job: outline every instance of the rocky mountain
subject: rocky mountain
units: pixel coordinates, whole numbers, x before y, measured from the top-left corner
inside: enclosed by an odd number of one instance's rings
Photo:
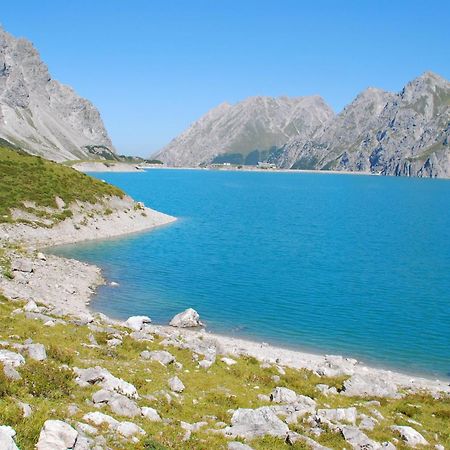
[[[284,97],[273,98],[269,97],[252,97],[233,105],[224,103],[210,111],[197,121],[154,156],[171,166],[194,166],[214,162],[229,162],[239,164],[254,164],[267,158],[271,151],[281,147],[293,137],[312,138],[317,130],[334,116],[333,110],[318,96],[292,98]]]
[[[284,168],[331,170],[362,171],[387,175],[397,175],[427,177],[450,177],[450,82],[429,71],[407,84],[401,92],[396,94],[370,88],[363,92],[339,114],[333,118],[311,139],[296,137],[283,147],[269,156],[269,160]]]
[[[61,84],[51,78],[47,67],[41,60],[39,54],[30,42],[24,39],[17,39],[0,28],[0,137],[18,146],[27,151],[56,161],[101,158],[114,159],[115,151],[98,111],[89,101],[80,97],[69,87]]]

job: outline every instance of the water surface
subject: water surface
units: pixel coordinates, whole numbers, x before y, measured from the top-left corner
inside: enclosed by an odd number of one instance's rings
[[[121,283],[118,288],[101,287],[92,307],[119,319],[138,314],[150,315],[154,322],[165,323],[176,313],[188,307],[197,309],[211,331],[265,341],[303,350],[352,356],[371,364],[391,367],[410,372],[447,377],[450,369],[450,181],[437,180],[335,175],[329,174],[152,170],[145,173],[103,173],[96,176],[119,186],[135,198],[161,211],[180,217],[176,223],[154,231],[111,240],[60,247],[54,252],[94,263],[102,267],[107,278]]]

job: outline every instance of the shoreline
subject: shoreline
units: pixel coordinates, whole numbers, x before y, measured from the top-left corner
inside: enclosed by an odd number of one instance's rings
[[[231,356],[251,356],[262,362],[269,362],[298,369],[302,368],[326,375],[342,375],[381,379],[396,386],[400,389],[426,390],[435,394],[442,392],[450,394],[449,380],[438,379],[416,374],[410,374],[395,370],[367,365],[353,358],[336,355],[326,355],[293,349],[277,345],[271,345],[264,342],[210,332],[205,329],[182,329],[153,323],[150,327],[153,332],[173,337],[191,338],[206,338],[214,340],[224,353]],[[101,268],[91,264],[46,253],[44,257],[23,257],[32,267],[32,271],[24,274],[19,271],[15,280],[0,279],[0,287],[6,296],[12,300],[16,299],[33,300],[44,304],[52,309],[51,313],[61,316],[66,315],[81,317],[98,313],[112,323],[123,325],[124,321],[112,319],[102,313],[91,308],[90,304],[98,287],[110,283],[102,275]],[[79,234],[76,239],[73,234],[61,238],[55,242],[50,242],[44,228],[42,239],[37,239],[36,233],[27,243],[29,249],[45,249],[62,244],[74,244],[87,240],[107,239],[115,237],[124,237],[130,233],[149,232],[155,228],[173,222],[175,218],[146,208],[161,220],[149,220],[144,227],[141,223],[132,230],[128,227],[115,228],[113,232],[107,233],[102,227],[103,236]],[[123,220],[128,221],[131,216]]]

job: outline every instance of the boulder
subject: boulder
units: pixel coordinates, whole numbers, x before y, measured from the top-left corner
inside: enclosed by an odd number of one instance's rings
[[[395,432],[400,435],[401,439],[405,442],[405,444],[411,447],[415,447],[419,445],[429,445],[426,439],[417,431],[413,428],[408,426],[392,426],[391,429]]]
[[[29,344],[25,346],[25,349],[31,359],[38,361],[42,361],[47,359],[46,351],[44,346],[45,345],[41,344],[36,343],[38,344]]]
[[[31,312],[35,312],[39,311],[39,309],[36,303],[32,300],[31,300],[23,307],[24,311]]]
[[[176,376],[171,378],[168,381],[169,388],[170,388],[172,392],[180,393],[184,391],[185,389],[185,387],[181,380]]]
[[[198,312],[191,308],[189,308],[184,311],[174,316],[168,325],[175,327],[184,328],[197,327],[203,325],[201,321]]]
[[[368,438],[361,430],[356,427],[350,426],[345,426],[341,428],[341,432],[345,440],[351,445],[353,449],[360,450],[377,450],[382,448],[381,444]]]
[[[12,365],[8,364],[4,364],[3,366],[3,370],[5,375],[9,380],[16,381],[20,380],[22,378],[20,374]]]
[[[14,441],[14,438],[16,434],[15,430],[9,426],[0,426],[0,449],[3,450],[20,450],[17,446]]]
[[[278,418],[272,410],[268,407],[263,407],[256,409],[246,409],[240,408],[234,412],[231,421],[231,426],[224,429],[225,435],[250,439],[266,435],[269,435],[279,437],[284,437],[289,430],[288,426]]]
[[[382,379],[377,375],[368,373],[363,375],[358,374],[353,376],[344,382],[343,390],[341,394],[347,396],[380,397],[393,398],[399,397],[397,386],[392,382],[386,379]]]
[[[149,407],[142,407],[141,409],[141,413],[143,417],[150,421],[155,422],[159,422],[162,420],[160,416],[157,411],[153,408]]]
[[[86,369],[74,368],[74,372],[77,374],[76,383],[82,386],[87,386],[90,384],[98,384],[105,389],[125,396],[134,399],[138,399],[139,397],[136,388],[132,384],[114,376],[107,370],[98,366]]]
[[[317,409],[317,415],[322,422],[330,421],[336,423],[343,423],[341,422],[349,423],[353,425],[356,423],[357,411],[355,407],[351,407],[347,408],[325,409]]]
[[[29,273],[33,272],[33,265],[31,261],[27,259],[21,258],[16,258],[11,261],[11,269],[14,271],[20,272]]]
[[[224,363],[228,366],[232,366],[238,363],[233,359],[227,357],[223,357],[222,359],[221,357],[221,361]]]
[[[108,406],[110,407],[112,412],[118,415],[129,417],[135,417],[141,415],[141,410],[134,401],[124,396],[119,394],[115,394],[112,400],[108,402]]]
[[[145,326],[151,323],[151,319],[147,316],[133,316],[128,318],[125,322],[125,326],[133,330],[134,331],[140,331],[145,328]]]
[[[24,364],[25,360],[22,355],[19,354],[11,351],[2,349],[1,351],[0,349],[0,362],[6,365],[4,366],[9,365],[13,367],[17,367]]]
[[[146,433],[144,430],[137,425],[131,422],[130,422],[125,421],[118,424],[117,431],[118,433],[125,437],[129,437],[133,436],[137,434],[145,435]]]
[[[73,449],[75,445],[78,436],[78,432],[68,424],[60,420],[47,420],[42,428],[36,448],[38,450],[62,450]]]
[[[160,362],[162,364],[166,366],[171,363],[175,362],[175,358],[173,355],[166,351],[143,351],[140,355],[143,359]]]
[[[118,428],[120,422],[115,419],[112,417],[106,414],[97,411],[95,412],[88,413],[83,416],[83,420],[90,422],[97,426],[101,426],[101,425],[105,424],[109,427],[108,428],[113,430]]]
[[[289,431],[286,436],[286,437],[285,441],[290,445],[294,445],[299,442],[301,446],[303,442],[305,444],[306,444],[309,449],[316,450],[331,450],[327,447],[325,447],[308,437],[295,432]]]
[[[296,402],[297,398],[297,393],[294,391],[290,389],[283,387],[276,387],[272,392],[270,395],[270,400],[275,403],[292,403]]]
[[[234,441],[235,442],[229,442],[228,445],[228,450],[253,450],[252,447],[242,443]]]

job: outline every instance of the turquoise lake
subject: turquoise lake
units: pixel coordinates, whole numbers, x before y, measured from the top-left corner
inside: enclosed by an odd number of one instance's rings
[[[352,356],[373,365],[450,379],[450,181],[439,180],[301,173],[277,173],[177,170],[162,170],[139,173],[103,173],[94,175],[120,187],[136,199],[153,208],[178,217],[178,222],[153,231],[111,240],[99,241],[55,248],[52,252],[98,264],[109,281],[119,281],[120,287],[101,286],[91,306],[118,319],[140,314],[148,315],[157,323],[167,323],[173,315],[188,307],[198,310],[209,331],[269,342],[306,351]]]

